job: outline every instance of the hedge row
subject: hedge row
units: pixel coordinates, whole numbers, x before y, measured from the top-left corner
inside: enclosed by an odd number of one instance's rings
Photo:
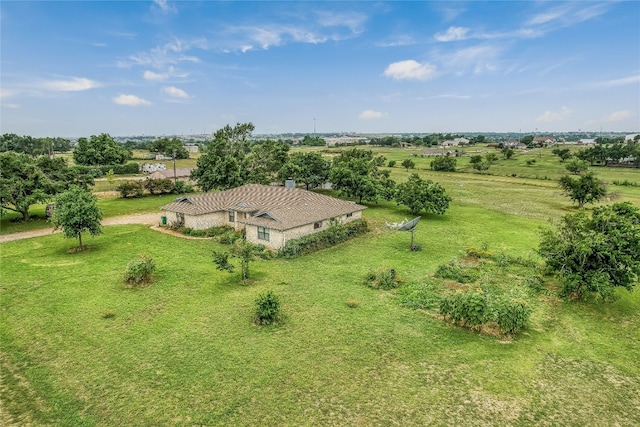
[[[104,177],[111,169],[115,175],[126,175],[135,174],[139,173],[139,164],[132,162],[128,163],[123,165],[112,165],[94,166],[90,166],[76,165],[71,167],[78,173],[81,174],[86,174],[96,178],[100,177]]]
[[[338,243],[345,241],[368,231],[368,225],[366,221],[362,219],[358,219],[344,224],[333,224],[326,230],[288,241],[283,248],[279,249],[278,256],[280,257],[291,258],[310,253],[333,246]]]

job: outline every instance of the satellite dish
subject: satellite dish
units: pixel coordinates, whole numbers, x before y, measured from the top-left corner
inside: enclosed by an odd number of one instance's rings
[[[398,231],[412,231],[417,225],[417,224],[421,218],[422,217],[417,217],[410,221],[397,228]]]

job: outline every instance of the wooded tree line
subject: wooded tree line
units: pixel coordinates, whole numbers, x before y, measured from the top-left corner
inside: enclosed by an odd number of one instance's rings
[[[331,161],[325,159],[317,152],[294,153],[288,154],[290,146],[282,141],[267,140],[251,144],[249,138],[254,126],[250,123],[238,124],[233,127],[228,125],[216,132],[213,139],[207,146],[203,155],[198,159],[196,168],[191,175],[203,191],[225,190],[249,183],[268,184],[272,182],[283,182],[288,179],[304,184],[307,190],[319,187],[327,181],[331,182],[333,189],[338,190],[342,196],[356,199],[360,203],[364,201],[374,202],[380,199],[395,200],[409,207],[412,213],[428,212],[442,214],[447,210],[450,199],[439,184],[423,180],[418,175],[414,174],[407,185],[398,186],[390,177],[390,170],[380,168],[387,163],[383,156],[374,155],[372,151],[353,148],[343,151]],[[410,198],[403,193],[412,192],[414,198],[420,198],[420,203],[403,203]]]

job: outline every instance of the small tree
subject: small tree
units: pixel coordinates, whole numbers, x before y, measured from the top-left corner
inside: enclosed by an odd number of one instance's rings
[[[475,155],[470,158],[470,163],[474,169],[480,172],[481,171],[488,170],[490,165],[489,161],[484,161],[482,156],[480,155]]]
[[[557,156],[559,157],[561,162],[563,162],[572,157],[572,155],[569,149],[567,148],[556,148],[552,150],[552,154]]]
[[[548,269],[558,273],[563,281],[563,295],[567,297],[583,298],[586,292],[594,292],[605,300],[613,299],[615,287],[622,287],[630,291],[638,282],[640,275],[640,210],[628,202],[594,208],[590,218],[584,211],[564,216],[561,221],[555,228],[543,232],[538,252],[545,260]]]
[[[415,168],[415,162],[410,159],[406,159],[402,161],[402,166],[407,170]]]
[[[437,171],[451,172],[455,172],[456,168],[456,164],[457,162],[455,158],[450,156],[442,156],[438,157],[431,161],[430,166],[432,170]]]
[[[448,208],[451,198],[447,196],[443,187],[439,184],[429,180],[424,180],[417,174],[413,173],[407,181],[398,185],[397,190],[396,199],[397,203],[407,206],[412,214],[418,215],[422,212],[440,214],[444,214]]]
[[[228,261],[230,257],[238,258],[240,260],[242,281],[244,284],[249,277],[249,262],[255,259],[256,251],[256,247],[250,243],[243,239],[239,239],[228,252],[213,251],[213,260],[216,265],[218,270],[223,271],[227,271],[231,273],[235,271],[235,266]]]
[[[564,192],[572,201],[577,202],[581,209],[586,203],[593,203],[603,198],[606,194],[606,185],[601,181],[592,172],[588,172],[575,178],[568,175],[561,177],[559,183]]]
[[[82,233],[87,231],[93,236],[100,235],[102,231],[100,222],[102,218],[102,214],[98,206],[96,197],[86,190],[80,187],[75,186],[70,189],[58,195],[55,199],[55,209],[51,221],[55,229],[62,228],[65,237],[78,238],[80,251],[84,250],[82,240]]]
[[[127,265],[124,279],[127,284],[134,286],[139,286],[148,283],[152,280],[152,275],[155,270],[155,263],[153,259],[145,254],[142,254],[131,260]]]
[[[582,174],[588,170],[588,165],[586,161],[577,159],[574,159],[565,166],[565,169],[571,173],[578,175]]]
[[[511,159],[515,153],[515,152],[512,148],[508,147],[504,147],[501,151],[505,159]]]
[[[388,167],[392,168],[395,167],[396,163],[397,163],[396,160],[390,160],[388,163]]]
[[[255,301],[255,323],[259,325],[267,325],[275,323],[280,320],[281,315],[280,308],[280,301],[278,296],[272,291],[268,291],[267,293],[258,295]]]

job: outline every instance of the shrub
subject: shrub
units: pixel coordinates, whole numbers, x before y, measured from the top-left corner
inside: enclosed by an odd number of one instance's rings
[[[172,180],[168,178],[162,179],[147,179],[144,183],[144,188],[148,190],[150,194],[154,195],[155,194],[159,194],[170,193],[174,190],[174,185]]]
[[[432,170],[436,171],[455,172],[457,160],[453,157],[447,156],[442,156],[438,157],[431,161],[430,166]]]
[[[260,294],[255,301],[255,323],[259,325],[267,325],[275,323],[279,321],[281,317],[280,308],[280,304],[279,297],[271,290],[264,294]]]
[[[364,284],[370,287],[375,289],[379,289],[388,290],[396,288],[402,283],[402,279],[397,274],[395,269],[380,269],[376,271],[370,271],[366,276],[364,280]]]
[[[345,241],[368,231],[368,225],[366,221],[362,219],[358,219],[344,224],[332,223],[329,228],[323,231],[287,241],[284,247],[278,251],[278,256],[288,258],[294,257],[310,253],[333,246],[338,243]]]
[[[470,247],[472,248],[467,248],[465,252],[467,257],[480,258],[492,258],[493,254],[485,248],[474,248]]]
[[[222,244],[229,245],[234,244],[238,239],[242,237],[242,234],[236,232],[232,229],[227,227],[225,227],[226,229],[221,233],[217,235],[217,241]]]
[[[347,306],[350,308],[357,308],[359,305],[359,301],[354,299],[348,299],[346,302]]]
[[[502,334],[515,334],[526,326],[531,313],[531,308],[526,300],[513,294],[509,296],[497,295],[480,288],[475,288],[464,291],[459,290],[442,298],[439,305],[439,311],[442,316],[453,323],[474,329],[478,329],[489,323],[495,323]]]
[[[143,183],[140,181],[130,180],[132,181],[125,181],[120,184],[116,187],[116,190],[119,191],[122,198],[135,197],[140,197],[143,195],[144,191]]]
[[[454,280],[460,283],[469,283],[473,282],[478,279],[478,273],[470,267],[466,267],[459,264],[456,260],[453,260],[448,263],[441,265],[438,267],[434,275],[441,278],[447,279]]]
[[[155,270],[155,263],[152,258],[144,254],[142,254],[131,260],[127,265],[125,275],[125,282],[130,285],[135,286],[139,286],[148,283],[152,280],[152,275]]]
[[[392,168],[395,167],[396,163],[397,163],[396,160],[390,160],[388,163],[388,167]]]
[[[193,193],[194,191],[193,186],[183,181],[176,181],[173,187],[173,193],[178,194],[182,194]]]

